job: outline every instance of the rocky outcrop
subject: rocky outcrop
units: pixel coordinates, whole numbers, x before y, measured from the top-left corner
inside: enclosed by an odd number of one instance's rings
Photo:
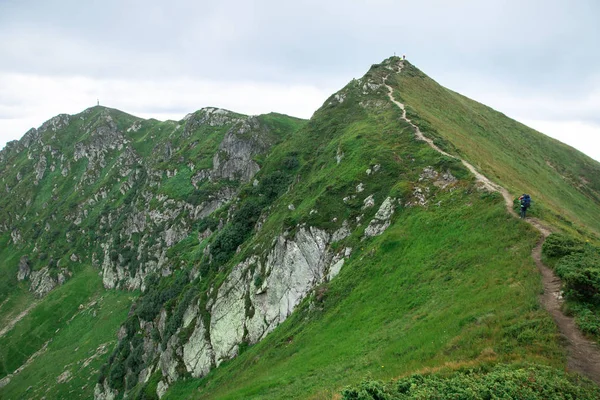
[[[42,179],[45,173],[47,165],[47,161],[45,155],[41,154],[39,158],[39,160],[35,167],[35,176],[34,185],[38,185],[40,180]]]
[[[31,272],[30,262],[28,256],[24,255],[25,256],[22,256],[19,262],[19,269],[17,275],[17,279],[20,281],[24,280],[28,278]]]
[[[419,182],[430,181],[434,184],[433,185],[442,189],[445,189],[449,186],[457,182],[457,179],[452,175],[450,171],[440,173],[438,172],[430,166],[425,167],[419,178]]]
[[[292,238],[284,234],[278,236],[264,257],[251,256],[235,266],[227,278],[218,289],[214,291],[205,307],[210,316],[210,324],[203,320],[200,301],[195,301],[186,309],[180,326],[172,336],[165,338],[165,322],[169,315],[164,309],[154,321],[144,323],[145,336],[144,343],[145,352],[155,361],[147,360],[146,370],[156,363],[163,376],[156,394],[162,396],[171,384],[180,378],[183,370],[195,378],[205,376],[213,368],[239,354],[240,345],[257,343],[276,327],[288,318],[301,301],[319,284],[336,276],[351,253],[351,248],[345,248],[335,254],[329,246],[334,236],[321,229],[302,226]],[[155,329],[166,343],[164,350],[158,343],[153,343],[151,333]],[[351,231],[345,222],[337,232],[338,237],[344,236]],[[145,371],[138,379],[144,379],[149,375]]]
[[[57,286],[65,283],[67,279],[71,276],[71,272],[64,268],[59,269],[57,272],[53,272],[49,267],[45,267],[37,271],[31,272],[30,277],[31,284],[30,285],[30,291],[34,292],[35,296],[39,298],[43,297]]]
[[[247,118],[247,117],[239,115],[227,110],[211,107],[201,109],[197,113],[189,114],[184,118],[186,122],[184,129],[184,136],[190,136],[193,131],[204,125],[207,125],[213,127],[222,126],[236,123]]]
[[[49,131],[55,132],[69,125],[71,118],[68,114],[59,114],[42,124],[42,125],[39,129],[39,133],[43,133]]]
[[[94,399],[97,400],[113,400],[117,397],[117,392],[109,387],[108,383],[106,381],[102,383],[97,383],[94,389]]]
[[[244,183],[251,181],[255,174],[259,171],[260,167],[253,159],[256,156],[263,153],[268,149],[270,145],[266,137],[266,132],[264,127],[260,123],[256,117],[250,117],[238,123],[227,132],[219,147],[219,151],[213,156],[213,165],[212,169],[199,171],[191,180],[196,187],[200,181],[204,180],[215,181],[221,179],[238,180]]]
[[[206,338],[206,330],[202,321],[202,318],[195,317],[196,324],[195,324],[193,332],[188,341],[183,347],[183,354],[182,358],[187,370],[192,376],[196,378],[204,376],[209,372],[213,365],[215,356],[211,344]],[[184,323],[183,327],[187,328],[186,324]]]
[[[33,128],[31,128],[22,138],[19,143],[22,144],[24,148],[29,148],[32,144],[37,143],[39,143],[40,137],[41,139],[41,134],[37,129]]]
[[[380,235],[389,227],[392,214],[394,213],[395,209],[394,202],[395,204],[395,199],[387,197],[382,204],[373,219],[371,220],[364,233],[364,237],[371,237]]]

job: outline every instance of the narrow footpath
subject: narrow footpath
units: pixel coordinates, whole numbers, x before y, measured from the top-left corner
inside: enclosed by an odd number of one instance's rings
[[[566,340],[567,358],[567,365],[569,370],[575,371],[600,384],[600,350],[595,342],[588,339],[579,331],[573,318],[563,314],[561,310],[562,298],[561,293],[561,282],[551,269],[544,265],[541,260],[542,247],[546,238],[552,231],[535,218],[526,218],[525,221],[535,228],[541,233],[542,237],[532,251],[532,256],[541,274],[544,288],[544,292],[540,297],[540,301],[546,310],[550,313],[558,327],[560,332]],[[432,140],[424,136],[420,129],[407,118],[404,104],[397,101],[393,96],[393,90],[386,82],[388,76],[384,76],[383,83],[388,90],[388,96],[392,102],[402,110],[402,119],[414,128],[417,139],[424,141],[433,149],[444,155],[458,160],[475,175],[478,182],[489,191],[499,192],[504,198],[507,210],[513,217],[519,217],[513,208],[513,197],[504,187],[492,182],[486,177],[477,171],[473,165],[462,159],[447,153],[434,144]],[[402,71],[404,64],[401,60],[398,65],[397,74]]]

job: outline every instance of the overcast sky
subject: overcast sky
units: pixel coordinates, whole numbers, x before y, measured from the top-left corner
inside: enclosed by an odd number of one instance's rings
[[[307,118],[332,94],[353,78],[361,77],[370,66],[396,53],[405,54],[410,61],[441,84],[507,114],[600,160],[600,0],[488,0],[419,1],[389,0],[250,1],[68,0],[0,0],[0,149],[7,141],[20,138],[27,130],[60,113],[75,114],[94,104],[99,97],[101,104],[144,117],[179,120],[188,113],[207,106],[217,106],[250,115],[274,111]]]

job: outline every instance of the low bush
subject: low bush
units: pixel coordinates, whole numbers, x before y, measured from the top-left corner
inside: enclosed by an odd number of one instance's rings
[[[369,380],[362,382],[358,386],[346,388],[342,392],[342,399],[347,400],[382,400],[417,399],[497,399],[501,398],[510,399],[551,399],[600,398],[600,389],[591,382],[576,375],[570,375],[561,370],[543,366],[532,365],[526,366],[498,365],[488,370],[483,368],[463,370],[448,374],[418,374],[403,378],[395,382],[385,383]]]
[[[557,274],[563,281],[566,295],[584,302],[589,302],[595,304],[600,304],[600,250],[590,245],[586,245],[582,252],[576,252],[562,257],[557,264],[555,269]]]
[[[561,234],[552,234],[546,238],[542,249],[545,256],[549,258],[559,258],[574,253],[583,251],[584,243],[571,237]]]
[[[550,265],[553,265],[556,273],[561,279],[563,283],[563,288],[569,311],[574,315],[576,323],[583,332],[596,337],[600,338],[600,248],[594,246],[571,237],[559,234],[552,234],[546,240],[543,246],[543,253]]]

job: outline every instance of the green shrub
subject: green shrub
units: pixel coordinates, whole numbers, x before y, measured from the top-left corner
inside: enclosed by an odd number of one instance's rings
[[[264,281],[264,280],[263,276],[259,273],[257,273],[254,277],[253,283],[256,288],[260,288],[262,285]]]
[[[282,164],[283,168],[289,171],[292,171],[298,168],[300,164],[296,154],[290,154],[283,159]]]
[[[570,304],[570,310],[573,311],[576,316],[575,319],[578,326],[583,332],[587,334],[596,336],[600,335],[600,317],[597,311],[593,305],[589,304]]]
[[[345,388],[342,392],[343,399],[348,400],[367,400],[371,399],[376,400],[383,400],[394,399],[393,395],[391,394],[383,383],[378,381],[365,381],[359,384],[358,388]]]
[[[556,273],[563,281],[567,296],[572,297],[585,302],[600,303],[600,251],[592,246],[586,245],[582,252],[578,252],[567,255],[561,258],[556,267]]]
[[[126,371],[125,367],[122,362],[115,362],[110,370],[109,377],[109,381],[110,387],[114,389],[119,390],[123,388],[123,379],[125,375]]]
[[[347,400],[385,400],[408,399],[550,399],[600,398],[600,389],[591,382],[576,375],[570,375],[561,370],[545,366],[533,365],[528,366],[498,365],[488,370],[484,367],[476,369],[463,370],[448,374],[418,374],[403,378],[387,384],[377,381],[364,381],[356,387],[345,388],[342,392],[342,399]]]
[[[583,243],[571,237],[562,234],[558,234],[554,233],[547,237],[543,245],[542,249],[543,253],[546,257],[553,258],[558,258],[577,252],[583,251]]]

